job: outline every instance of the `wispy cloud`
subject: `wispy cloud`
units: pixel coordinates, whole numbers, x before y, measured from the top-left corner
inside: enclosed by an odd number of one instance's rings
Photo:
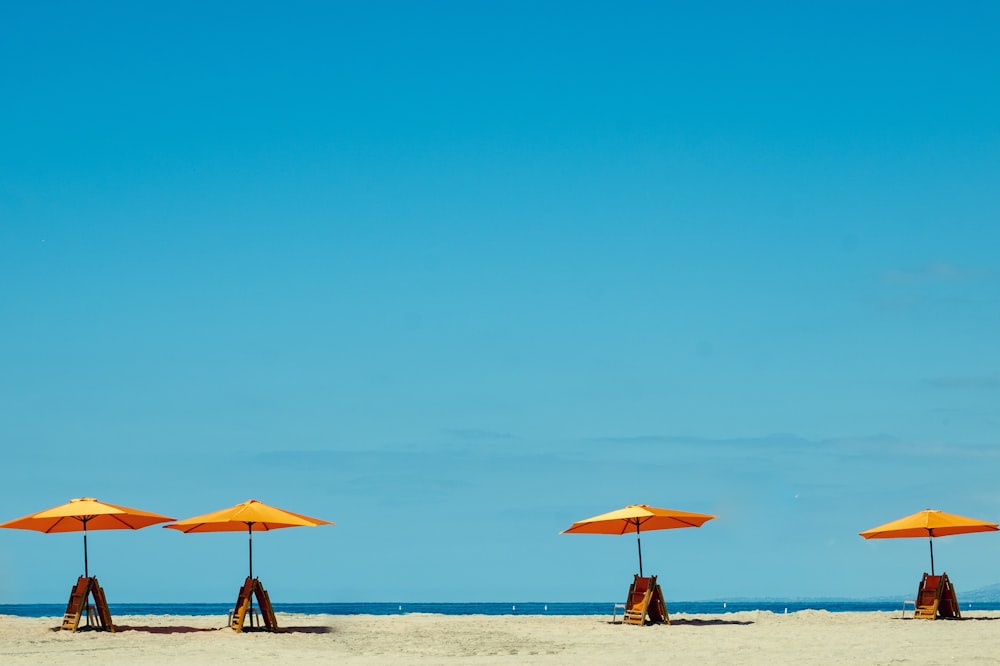
[[[939,261],[916,267],[891,269],[883,272],[881,279],[885,289],[874,298],[880,310],[893,313],[911,313],[919,310],[936,309],[967,310],[972,309],[995,308],[995,297],[983,290],[996,274],[990,270],[959,266],[949,262]]]
[[[961,268],[949,262],[938,261],[919,267],[904,269],[892,269],[885,272],[882,278],[887,282],[893,284],[916,284],[929,283],[952,282],[989,278],[990,272],[986,270]]]
[[[505,432],[501,432],[479,429],[447,429],[440,431],[444,434],[458,439],[467,440],[495,440],[502,439],[507,440],[516,438],[513,434]]]
[[[976,375],[964,376],[947,376],[928,378],[927,383],[935,388],[946,389],[990,390],[1000,389],[1000,372],[991,374],[975,376]]]
[[[834,448],[876,446],[885,446],[894,444],[899,441],[890,435],[880,434],[850,438],[810,439],[787,433],[776,433],[759,437],[709,438],[700,437],[648,434],[644,435],[606,436],[586,438],[587,442],[627,444],[639,445],[644,444],[663,444],[721,448],[754,448],[762,450]]]
[[[658,435],[624,435],[622,436],[601,436],[584,438],[586,442],[601,443],[630,444],[682,443],[690,443],[698,439],[689,437]]]

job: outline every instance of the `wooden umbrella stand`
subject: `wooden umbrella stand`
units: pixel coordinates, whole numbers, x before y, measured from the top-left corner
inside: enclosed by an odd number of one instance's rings
[[[75,632],[81,629],[100,630],[114,632],[115,629],[103,589],[99,584],[97,578],[81,576],[71,591],[70,596],[61,626],[61,630],[69,630]],[[81,618],[85,618],[84,626],[80,627]],[[92,596],[93,604],[88,603]]]
[[[239,592],[230,620],[230,627],[237,632],[242,632],[244,628],[244,622],[249,614],[251,630],[261,630],[275,632],[279,630],[276,619],[268,594],[258,579],[248,576]],[[252,600],[255,595],[257,604],[264,626],[254,626],[253,615],[251,611]]]

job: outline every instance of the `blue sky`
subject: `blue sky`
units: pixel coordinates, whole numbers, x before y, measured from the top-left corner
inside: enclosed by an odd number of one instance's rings
[[[3,449],[0,519],[9,520],[83,495],[185,518],[253,498],[337,524],[262,534],[254,541],[255,569],[275,601],[590,601],[620,599],[636,568],[634,538],[557,534],[574,521],[636,502],[718,515],[703,528],[645,534],[644,569],[660,575],[668,599],[908,595],[929,563],[922,540],[862,541],[857,532],[928,507],[998,521],[1000,446],[1000,223],[1000,49],[995,38],[1000,12],[992,3],[767,4],[615,3],[226,3],[50,3],[0,6],[0,439]],[[136,532],[92,532],[89,563],[112,601],[228,601],[245,576],[246,539],[240,534],[186,535],[155,527]],[[0,603],[62,602],[82,565],[81,537],[0,529]],[[981,534],[936,540],[936,561],[961,591],[1000,582],[1000,536]]]

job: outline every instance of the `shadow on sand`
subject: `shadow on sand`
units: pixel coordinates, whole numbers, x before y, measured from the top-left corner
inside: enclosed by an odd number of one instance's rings
[[[1000,620],[1000,616],[991,616],[989,617],[972,617],[950,618],[940,618],[936,620],[931,620],[909,617],[895,617],[892,619],[911,621],[921,621],[925,622],[929,621],[942,622],[957,622],[980,621],[996,621]]]
[[[131,631],[165,635],[172,634],[215,632],[219,631],[222,627],[214,628],[179,626],[147,626],[115,625],[116,633]]]
[[[708,626],[731,625],[751,625],[755,623],[749,620],[715,619],[680,618],[671,620],[671,626],[679,625],[688,626]]]
[[[202,627],[178,626],[146,626],[116,625],[116,632],[124,632],[131,631],[162,635],[196,633],[216,632],[230,628],[225,626],[208,628]],[[328,626],[296,626],[294,627],[280,627],[276,633],[284,634],[289,633],[326,634],[335,632],[333,628]],[[250,628],[244,628],[242,633],[253,634],[262,634],[273,633],[262,629]]]
[[[723,619],[683,619],[680,618],[676,619],[671,619],[669,626],[708,626],[731,625],[750,625],[755,623],[748,620],[744,621]],[[609,621],[608,624],[623,625],[620,621],[613,622]],[[652,626],[650,625],[642,625],[645,626]]]
[[[290,627],[283,627],[279,628],[279,633],[297,633],[320,634],[325,634],[334,633],[334,628],[330,626],[294,626]]]

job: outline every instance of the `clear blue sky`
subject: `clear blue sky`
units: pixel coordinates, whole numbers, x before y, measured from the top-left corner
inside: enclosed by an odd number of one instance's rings
[[[557,534],[574,521],[636,502],[717,515],[705,527],[644,535],[644,570],[660,575],[668,599],[910,595],[929,562],[923,540],[863,541],[857,532],[928,507],[990,520],[1000,520],[1000,219],[1000,8],[994,3],[570,3],[18,3],[0,6],[0,519],[9,520],[83,495],[185,518],[252,498],[335,522],[337,526],[280,530],[255,538],[255,569],[275,601],[611,600],[622,597],[636,568],[634,538]],[[113,601],[229,601],[246,575],[246,538],[241,534],[187,535],[155,527],[136,532],[92,532],[89,563]],[[62,602],[82,568],[81,537],[0,529],[0,603]],[[1000,534],[937,539],[937,569],[948,571],[960,592],[1000,581]]]

